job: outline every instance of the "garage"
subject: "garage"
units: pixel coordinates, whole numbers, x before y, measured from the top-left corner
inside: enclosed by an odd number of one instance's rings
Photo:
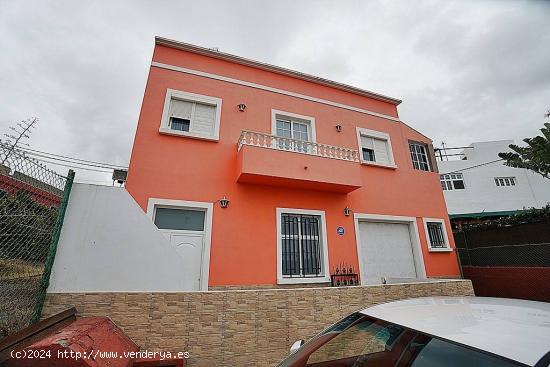
[[[388,282],[396,282],[422,278],[425,278],[423,263],[419,254],[417,243],[417,234],[415,228],[416,222],[403,220],[396,222],[363,220],[358,222],[358,249],[362,284],[381,284],[384,278]]]

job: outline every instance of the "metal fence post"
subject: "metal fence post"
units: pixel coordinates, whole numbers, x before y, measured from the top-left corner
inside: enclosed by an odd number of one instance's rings
[[[55,257],[63,223],[68,202],[74,179],[76,173],[72,170],[69,170],[66,182],[64,188],[62,201],[60,205],[55,227],[50,244],[44,267],[44,271],[39,289],[31,322],[34,323],[39,321],[41,316],[46,295],[46,291],[48,287],[52,268]]]

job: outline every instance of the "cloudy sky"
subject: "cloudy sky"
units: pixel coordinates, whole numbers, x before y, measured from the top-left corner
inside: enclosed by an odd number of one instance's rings
[[[342,1],[85,1],[38,1],[0,0],[0,135],[16,122],[31,116],[39,117],[40,121],[30,140],[32,149],[127,166],[153,48],[154,35],[158,35],[207,47],[317,75],[402,99],[400,118],[435,140],[435,145],[460,146],[476,141],[523,138],[537,134],[544,121],[543,114],[550,106],[550,1]],[[79,181],[110,183],[109,174],[88,171],[76,171]],[[55,166],[62,173],[68,168]]]

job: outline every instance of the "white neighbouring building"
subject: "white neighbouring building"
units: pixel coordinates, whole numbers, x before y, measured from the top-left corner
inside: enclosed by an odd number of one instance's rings
[[[511,140],[500,140],[502,141],[479,142],[473,143],[461,152],[461,159],[438,162],[439,171],[443,190],[450,218],[455,221],[507,215],[521,209],[534,207],[541,208],[550,202],[550,180],[546,179],[532,171],[505,166],[502,160],[499,161],[498,153],[510,151],[509,145],[515,143]]]

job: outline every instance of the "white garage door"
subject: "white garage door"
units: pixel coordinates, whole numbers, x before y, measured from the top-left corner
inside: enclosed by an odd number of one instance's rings
[[[369,222],[359,222],[360,240],[360,258],[363,280],[363,284],[380,284],[382,281],[382,277],[391,278],[417,278],[409,228],[409,224]]]

